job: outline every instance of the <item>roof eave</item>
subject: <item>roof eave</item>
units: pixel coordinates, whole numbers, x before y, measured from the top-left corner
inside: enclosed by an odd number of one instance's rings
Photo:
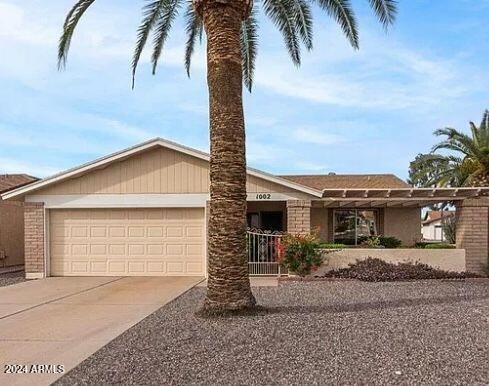
[[[129,148],[122,150],[70,169],[52,176],[9,191],[0,195],[4,200],[20,196],[66,179],[74,177],[116,161],[130,156],[159,145],[166,148],[184,153],[209,162],[210,157],[207,153],[160,138],[155,138]],[[247,168],[247,173],[254,176],[270,181],[319,198],[322,197],[323,192],[270,174],[253,168]]]

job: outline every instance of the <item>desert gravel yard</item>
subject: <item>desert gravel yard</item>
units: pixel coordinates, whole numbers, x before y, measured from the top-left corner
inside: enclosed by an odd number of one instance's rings
[[[61,379],[57,384],[169,384],[176,385],[199,384],[239,385],[362,384],[389,384],[412,385],[416,384],[487,385],[489,380],[489,281],[485,280],[366,283],[354,281],[293,282],[274,287],[253,288],[257,299],[268,310],[255,315],[202,319],[193,315],[204,297],[205,289],[196,287],[173,302],[163,307],[101,349]]]
[[[19,271],[15,272],[5,273],[0,274],[0,287],[19,283],[25,281],[25,275],[24,271]]]

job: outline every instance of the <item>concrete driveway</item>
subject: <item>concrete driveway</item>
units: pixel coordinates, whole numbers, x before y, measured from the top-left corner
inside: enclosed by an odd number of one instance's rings
[[[62,375],[62,373],[52,373],[53,368],[34,367],[31,365],[62,365],[65,373],[123,332],[200,282],[204,278],[194,277],[64,277],[25,282],[16,285],[0,288],[0,366],[1,364],[0,384],[21,385],[21,384],[42,385],[49,384]],[[21,365],[13,370],[29,373],[12,375],[4,373],[7,365]],[[50,371],[47,374],[40,371]]]

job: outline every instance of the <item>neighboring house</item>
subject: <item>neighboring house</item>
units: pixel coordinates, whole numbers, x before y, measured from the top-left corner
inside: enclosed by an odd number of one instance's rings
[[[444,233],[443,226],[443,222],[448,218],[455,216],[455,211],[447,211],[427,211],[422,222],[422,226],[421,233],[422,231],[423,240],[430,241],[446,241],[446,237]]]
[[[39,278],[51,275],[58,276],[191,275],[205,276],[207,271],[206,230],[207,205],[209,198],[209,154],[161,139],[155,139],[15,190],[3,195],[4,199],[25,199],[26,261],[26,276],[32,278]],[[324,241],[357,244],[366,236],[378,234],[397,237],[408,247],[421,239],[421,207],[449,200],[459,202],[468,197],[474,198],[489,193],[489,189],[415,189],[393,175],[361,175],[277,176],[249,168],[247,184],[249,225],[254,227],[300,233],[317,230]]]
[[[0,268],[11,266],[24,264],[24,213],[22,201],[13,200],[3,201],[0,197]],[[24,186],[39,179],[25,174],[0,174],[0,194],[19,187]]]

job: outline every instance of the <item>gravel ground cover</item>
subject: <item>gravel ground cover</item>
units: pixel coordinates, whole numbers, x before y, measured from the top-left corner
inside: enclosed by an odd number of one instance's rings
[[[13,272],[0,274],[0,287],[15,284],[22,282],[26,280],[25,277],[24,271],[16,271],[18,272]]]
[[[172,385],[307,385],[311,384],[364,385],[487,385],[489,380],[489,281],[482,279],[463,281],[437,281],[370,283],[356,281],[300,282],[283,283],[278,287],[253,288],[257,299],[267,310],[254,315],[201,319],[193,314],[204,298],[205,288],[195,288],[151,315],[104,347],[58,381],[59,385],[93,384]]]

